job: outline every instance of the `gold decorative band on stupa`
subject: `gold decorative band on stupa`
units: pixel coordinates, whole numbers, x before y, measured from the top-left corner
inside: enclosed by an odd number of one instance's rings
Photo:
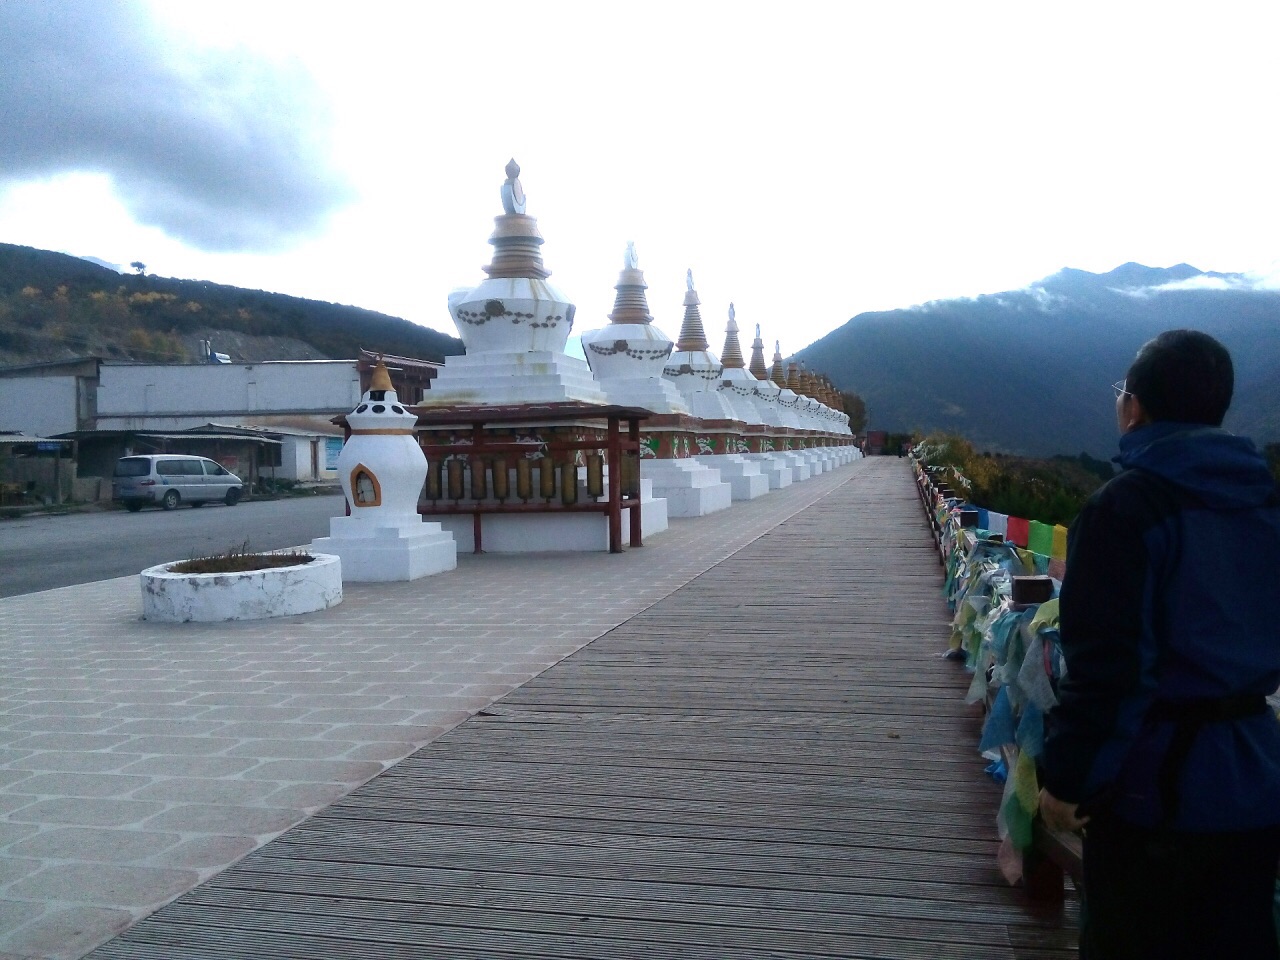
[[[495,247],[492,263],[483,269],[490,278],[513,278],[546,279],[551,273],[544,266],[539,248],[544,241],[538,229],[536,219],[525,214],[525,196],[519,178],[520,168],[513,158],[506,166],[507,179],[502,186],[503,214],[495,218],[495,230],[488,242]]]
[[[690,352],[707,351],[710,345],[704,330],[699,309],[700,302],[694,284],[691,267],[686,274],[687,289],[684,299],[685,312],[678,341],[676,347],[676,352]]]
[[[352,436],[361,435],[402,436],[413,436],[415,432],[412,428],[367,428],[365,429],[352,429],[350,432]]]
[[[738,329],[734,304],[731,302],[729,306],[729,317],[726,329],[726,337],[720,360],[724,369],[745,369],[745,363],[738,336]]]
[[[643,273],[638,266],[638,259],[633,242],[628,242],[624,262],[624,266],[615,289],[617,291],[613,310],[608,319],[615,324],[650,324],[653,318],[650,313],[645,292],[647,288]]]

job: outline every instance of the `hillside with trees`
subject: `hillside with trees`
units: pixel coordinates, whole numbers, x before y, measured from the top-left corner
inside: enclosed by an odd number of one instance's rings
[[[154,362],[188,362],[200,359],[199,341],[210,340],[234,361],[278,359],[343,359],[356,357],[361,349],[437,361],[464,352],[459,339],[396,317],[354,307],[200,281],[147,276],[144,264],[135,263],[132,276],[77,257],[0,243],[0,364],[13,365],[89,355]]]

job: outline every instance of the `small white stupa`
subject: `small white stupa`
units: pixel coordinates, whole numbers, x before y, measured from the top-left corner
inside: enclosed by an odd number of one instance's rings
[[[710,351],[699,310],[700,301],[694,285],[692,270],[688,269],[686,277],[687,289],[684,299],[685,312],[676,349],[666,363],[664,375],[674,383],[686,398],[693,415],[703,420],[720,421],[734,421],[734,411],[719,392],[718,386],[723,366],[717,357]]]
[[[730,303],[725,342],[721,355],[722,375],[716,386],[722,397],[733,410],[733,419],[747,425],[762,426],[763,421],[753,401],[756,379],[747,371],[740,346],[734,305]],[[746,440],[739,435],[724,452],[697,455],[699,461],[718,470],[722,481],[731,484],[732,500],[749,500],[767,493],[771,488],[769,478],[762,472],[758,463],[743,457],[750,452]]]
[[[764,359],[760,325],[756,324],[750,364],[747,371],[754,380],[754,393],[751,398],[760,419],[769,429],[765,434],[765,444],[762,448],[743,455],[745,459],[756,463],[768,481],[771,490],[789,486],[793,481],[792,463],[775,450],[781,449],[778,433],[783,427],[782,412],[775,399],[780,389],[769,378],[769,372]]]
[[[754,402],[757,380],[747,369],[740,345],[735,306],[731,301],[729,305],[725,340],[721,355],[722,372],[716,387],[733,411],[735,419],[749,425],[762,425],[764,421]]]
[[[771,382],[778,386],[778,393],[774,396],[785,425],[795,431],[801,431],[807,429],[801,413],[801,399],[788,386],[779,341],[775,341],[775,352],[770,376]],[[800,451],[804,448],[803,437],[798,434],[789,438],[787,449],[781,451],[793,468],[793,481],[808,480],[813,473],[808,460]]]
[[[804,429],[804,422],[800,411],[801,407],[799,397],[788,387],[787,379],[780,347],[780,341],[775,341],[775,352],[769,380],[778,387],[778,392],[774,396],[781,413],[784,425],[796,430]]]
[[[417,513],[418,500],[427,472],[427,461],[413,433],[417,418],[400,403],[381,358],[371,376],[370,388],[347,418],[350,434],[339,456],[336,468],[351,515],[331,518],[329,537],[312,540],[313,550],[341,556],[342,580],[359,582],[411,580],[457,568],[456,545],[451,535],[443,531],[439,523],[427,522]]]
[[[674,384],[663,376],[664,367],[675,345],[652,321],[645,293],[647,286],[639,266],[634,244],[628,242],[623,266],[617,285],[615,302],[608,327],[582,334],[581,340],[587,361],[611,403],[647,409],[656,414],[689,414],[689,408],[684,397]]]
[[[467,351],[464,356],[448,357],[419,406],[539,404],[562,402],[607,403],[606,397],[584,361],[563,352],[573,325],[575,307],[560,290],[546,282],[551,273],[543,265],[540,248],[544,242],[535,219],[525,213],[526,201],[515,160],[506,165],[507,178],[501,190],[504,213],[495,218],[495,230],[489,241],[495,248],[492,264],[484,268],[489,277],[474,289],[455,292],[449,299],[450,311]]]

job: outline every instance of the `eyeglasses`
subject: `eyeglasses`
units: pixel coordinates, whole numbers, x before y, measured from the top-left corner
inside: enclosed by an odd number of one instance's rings
[[[1112,385],[1117,400],[1123,396],[1134,396],[1131,392],[1126,389],[1127,383],[1127,379],[1125,380],[1117,381]]]

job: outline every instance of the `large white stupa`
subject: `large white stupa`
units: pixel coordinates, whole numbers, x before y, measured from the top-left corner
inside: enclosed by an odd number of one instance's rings
[[[449,309],[466,348],[465,356],[448,357],[420,405],[430,407],[456,405],[501,405],[527,403],[579,402],[605,404],[607,400],[586,362],[563,352],[574,323],[575,307],[560,290],[546,281],[550,274],[543,264],[540,248],[544,242],[534,218],[526,214],[526,199],[519,179],[520,167],[513,160],[508,163],[501,193],[504,212],[495,218],[495,229],[489,241],[495,249],[492,263],[484,268],[489,277],[472,290],[460,291],[450,297]]]

